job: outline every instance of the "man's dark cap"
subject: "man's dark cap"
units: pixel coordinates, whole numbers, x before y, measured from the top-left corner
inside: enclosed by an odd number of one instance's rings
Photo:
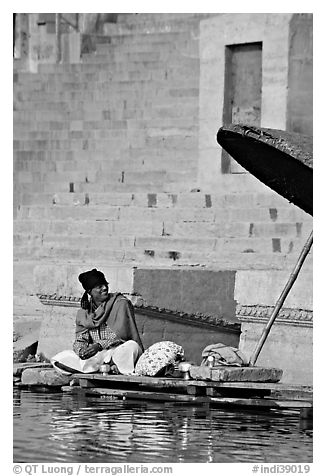
[[[105,275],[100,271],[94,268],[94,269],[85,272],[80,274],[78,278],[83,287],[87,292],[94,288],[94,287],[105,284],[109,284],[106,280]]]

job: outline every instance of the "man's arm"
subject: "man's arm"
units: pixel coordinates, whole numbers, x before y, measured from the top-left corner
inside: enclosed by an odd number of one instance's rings
[[[101,329],[101,339],[96,339],[96,343],[100,344],[101,348],[107,350],[118,345],[123,343],[124,341],[117,336],[109,327],[104,327],[104,329]]]
[[[90,344],[90,338],[89,334],[87,330],[83,332],[79,333],[74,342],[73,346],[73,350],[81,359]]]

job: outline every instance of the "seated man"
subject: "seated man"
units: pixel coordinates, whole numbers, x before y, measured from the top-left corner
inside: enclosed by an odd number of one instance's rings
[[[120,293],[109,293],[108,283],[103,273],[95,269],[79,274],[79,279],[85,291],[81,301],[81,309],[77,312],[76,321],[76,336],[72,351],[64,351],[54,356],[51,360],[54,367],[58,370],[65,373],[81,372],[85,373],[96,372],[103,363],[113,363],[120,374],[132,374],[137,360],[144,350],[136,325],[133,307],[130,301]]]

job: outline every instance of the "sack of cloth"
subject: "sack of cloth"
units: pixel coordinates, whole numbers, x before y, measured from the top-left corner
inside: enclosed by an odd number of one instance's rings
[[[202,359],[201,366],[208,366],[208,357],[213,357],[213,366],[225,365],[228,366],[248,366],[249,361],[245,355],[238,349],[233,347],[227,346],[221,343],[207,345],[202,352]]]

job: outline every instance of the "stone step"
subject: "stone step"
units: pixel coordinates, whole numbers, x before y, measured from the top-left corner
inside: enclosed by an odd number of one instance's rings
[[[117,121],[112,120],[92,121],[82,119],[67,121],[51,121],[37,122],[17,121],[14,127],[14,139],[18,140],[23,139],[26,134],[29,138],[32,133],[34,139],[60,138],[61,136],[75,131],[82,132],[87,136],[87,134],[94,134],[101,131],[108,131],[113,134],[121,134],[127,130],[129,134],[136,133],[140,130],[146,130],[147,135],[160,133],[168,135],[175,135],[179,132],[189,135],[197,135],[197,126],[198,120],[193,121],[189,118],[176,118],[152,119],[132,119]]]
[[[100,102],[107,101],[113,105],[122,101],[116,96],[119,94],[123,95],[122,100],[139,101],[143,101],[143,105],[147,101],[160,100],[179,97],[198,98],[199,94],[198,82],[193,77],[191,83],[186,83],[167,84],[150,87],[146,90],[143,88],[137,88],[137,83],[134,89],[121,88],[117,85],[108,89],[104,86],[112,78],[112,73],[108,73],[104,72],[99,74],[97,78],[92,81],[94,87],[92,91],[67,91],[63,88],[62,90],[54,89],[50,92],[36,91],[25,91],[22,87],[18,94],[16,90],[16,108],[18,108],[22,102],[35,103],[67,102],[79,100],[84,103]],[[88,82],[85,76],[84,82]]]
[[[113,162],[117,161],[122,163],[128,160],[131,166],[139,160],[141,165],[145,165],[145,163],[153,163],[153,168],[158,168],[162,169],[162,161],[160,167],[155,167],[155,164],[159,165],[159,159],[167,161],[168,165],[174,158],[176,165],[187,159],[190,165],[197,162],[196,160],[197,148],[190,149],[181,145],[172,152],[169,148],[148,146],[148,143],[145,147],[137,146],[137,137],[139,142],[154,139],[161,140],[164,135],[153,132],[151,136],[147,136],[143,128],[138,132],[137,130],[129,131],[127,135],[128,140],[134,141],[129,148],[119,148],[113,151],[107,148],[99,146],[114,144],[118,144],[118,139],[98,139],[98,150],[90,150],[89,147],[94,142],[85,140],[88,147],[82,150],[64,149],[58,149],[20,150],[14,150],[14,156],[15,162],[23,164],[30,161],[49,163],[50,167],[52,162],[62,164],[67,163],[73,164],[75,160],[80,159],[82,163],[90,159],[94,160],[94,164],[105,167],[110,166]],[[179,139],[180,135],[173,135],[172,131],[167,133],[166,138],[171,141]],[[180,137],[187,137],[193,140],[195,136],[189,133],[189,135],[185,134]],[[72,142],[71,144],[78,144],[78,142]]]
[[[15,173],[15,179],[22,187],[26,185],[30,187],[21,190],[23,191],[33,191],[33,185],[35,185],[35,192],[41,192],[46,190],[50,192],[95,192],[117,191],[136,192],[145,189],[149,191],[160,192],[173,190],[173,184],[182,183],[182,187],[186,190],[190,190],[194,187],[189,182],[196,179],[195,170],[190,169],[185,171],[175,171],[171,172],[146,170],[133,172],[107,172],[99,171],[92,175],[89,171],[71,171],[64,173],[51,172],[45,173],[38,172],[20,171]]]
[[[137,22],[128,24],[124,23],[106,23],[103,27],[103,34],[111,37],[111,43],[113,43],[117,37],[122,37],[125,41],[125,37],[131,36],[133,37],[152,36],[156,37],[159,35],[167,35],[176,39],[180,36],[188,36],[192,31],[196,31],[199,27],[199,19],[172,21],[174,22],[167,22],[161,19],[161,21],[157,21],[153,24],[151,21],[147,22]]]
[[[113,159],[110,157],[106,157],[102,160],[95,160],[90,161],[90,158],[78,161],[77,158],[70,160],[61,160],[56,162],[55,160],[16,159],[14,162],[14,173],[19,172],[39,172],[44,173],[51,172],[64,173],[78,170],[84,172],[84,178],[87,177],[89,181],[93,181],[97,171],[109,170],[113,170],[121,175],[126,171],[129,173],[152,172],[157,172],[161,170],[162,166],[162,157],[142,158],[141,156],[131,159],[130,157]],[[173,160],[168,158],[164,160],[164,164],[169,172],[169,174],[180,171],[181,172],[187,170],[188,173],[195,174],[197,169],[195,161],[185,159]],[[124,154],[116,154],[123,157]],[[24,153],[29,151],[20,151]]]
[[[32,121],[39,121],[52,119],[53,121],[67,120],[67,116],[72,116],[71,120],[101,121],[102,119],[119,120],[139,119],[140,120],[161,119],[172,118],[170,119],[192,118],[195,123],[198,121],[198,105],[189,103],[183,100],[175,101],[171,100],[168,104],[153,104],[151,108],[142,109],[134,108],[126,109],[122,106],[118,109],[103,109],[88,108],[84,110],[73,110],[70,114],[58,111],[46,111],[24,110],[14,111],[19,119],[24,120],[29,119]]]
[[[241,203],[241,193],[238,198],[231,195],[219,195],[195,193],[180,193],[176,194],[164,193],[119,193],[116,197],[113,192],[107,194],[98,192],[90,192],[87,196],[83,193],[53,193],[48,192],[45,201],[41,195],[44,204],[32,205],[21,204],[18,217],[43,219],[49,216],[52,220],[56,214],[57,218],[70,216],[77,220],[78,216],[99,218],[105,212],[110,213],[114,210],[118,210],[121,216],[127,219],[161,216],[172,221],[178,217],[184,221],[191,222],[195,221],[238,222],[247,223],[253,227],[255,223],[268,223],[278,225],[285,223],[298,224],[298,229],[300,223],[312,223],[312,217],[293,205],[275,208],[271,206],[259,205],[262,201],[261,194],[250,194],[243,196],[243,203]],[[29,197],[32,201],[32,194],[28,193]],[[251,207],[251,203],[257,204]]]
[[[182,242],[187,243],[191,240],[203,239],[214,240],[226,239],[228,243],[237,243],[238,238],[245,243],[243,251],[248,253],[259,251],[257,247],[257,240],[261,239],[263,248],[267,242],[272,243],[272,252],[285,252],[290,253],[306,239],[311,230],[310,224],[301,224],[300,228],[295,224],[280,224],[279,226],[267,224],[256,224],[252,226],[245,223],[225,223],[205,222],[189,223],[181,221],[171,222],[161,217],[153,217],[151,221],[147,216],[142,220],[127,220],[121,217],[117,219],[114,215],[108,213],[106,218],[93,220],[80,218],[76,221],[69,217],[51,221],[47,218],[40,221],[35,219],[29,220],[17,220],[14,224],[14,238],[15,246],[19,246],[29,242],[45,243],[48,239],[58,243],[75,235],[82,239],[88,240],[91,231],[98,237],[114,239],[128,237],[132,237],[132,244],[146,243],[146,249],[156,242],[165,244],[170,240],[178,240],[178,250],[182,249]]]
[[[198,144],[198,139],[196,133],[185,133],[171,128],[166,135],[162,129],[153,129],[147,131],[144,129],[136,129],[122,132],[118,135],[116,132],[106,131],[94,132],[93,138],[89,138],[81,131],[75,134],[76,138],[69,137],[66,131],[66,137],[43,139],[15,139],[13,143],[14,151],[37,151],[42,150],[46,151],[57,150],[100,150],[104,148],[111,150],[115,148],[122,149],[139,148],[144,148],[144,153],[156,148],[180,148],[184,150],[197,148]],[[167,107],[159,107],[152,109],[153,115],[162,114],[163,110],[167,114],[172,110]],[[188,104],[186,108],[182,107],[182,110],[189,110]]]
[[[120,98],[105,100],[99,104],[88,102],[83,102],[83,108],[76,111],[79,120],[85,120],[89,119],[98,120],[104,119],[105,120],[113,118],[118,114],[126,119],[131,117],[148,118],[154,117],[158,110],[166,110],[171,112],[171,117],[181,117],[186,116],[189,112],[192,116],[198,108],[197,100],[196,96],[184,96],[182,91],[176,91],[175,94],[165,98],[149,98],[143,101],[139,98]],[[36,118],[47,110],[55,112],[61,111],[62,119],[69,115],[65,113],[64,108],[53,106],[54,103],[47,107],[47,103],[42,104],[42,107],[38,107],[41,102],[29,101],[23,101],[17,107],[15,112],[31,111]],[[173,113],[173,106],[178,109],[178,114]]]
[[[136,267],[142,267],[148,270],[164,269],[176,272],[195,271],[210,271],[230,270],[244,273],[243,278],[248,282],[252,272],[256,277],[258,273],[265,272],[281,273],[281,280],[276,294],[280,293],[289,276],[298,258],[296,253],[286,255],[279,253],[268,254],[256,253],[236,253],[220,254],[214,253],[209,256],[205,253],[201,255],[192,253],[192,261],[174,253],[160,252],[143,253],[136,259],[128,261],[129,254],[117,253],[115,257],[111,250],[107,250],[109,254],[87,254],[83,257],[76,256],[68,250],[59,258],[44,257],[40,260],[22,255],[21,259],[13,262],[15,284],[14,289],[18,289],[37,300],[36,294],[42,294],[72,296],[81,296],[82,292],[77,276],[86,269],[90,269],[96,266],[103,271],[108,278],[111,290],[127,293],[133,293],[134,271]],[[312,254],[310,252],[300,272],[300,282],[307,278],[310,283],[313,264]],[[253,280],[254,289],[250,291],[254,298],[254,290],[261,293],[258,284],[263,279],[258,277]],[[242,284],[234,297],[247,304],[245,296],[241,295]],[[264,294],[271,296],[270,292],[264,283]],[[276,297],[274,289],[271,305],[275,304]],[[268,283],[268,277],[264,273],[265,279]],[[26,301],[22,306],[26,310]],[[274,285],[272,280],[268,287]],[[18,303],[18,296],[14,303]]]
[[[197,184],[196,177],[192,181],[182,182],[178,181],[160,184],[144,184],[143,187],[139,184],[114,183],[108,184],[103,183],[97,184],[87,182],[74,184],[57,182],[56,184],[50,183],[46,184],[39,182],[21,184],[20,193],[41,192],[58,193],[63,192],[90,193],[94,192],[98,193],[115,192],[129,192],[133,193],[142,192],[145,190],[149,193],[159,193],[163,192],[170,193],[180,193],[200,191]],[[236,189],[240,195],[241,193],[248,194],[254,192],[258,193],[260,200],[260,205],[270,207],[272,202],[273,207],[286,207],[290,204],[288,201],[259,182],[253,177],[248,174],[234,174],[229,176],[225,175],[223,179],[223,183],[216,187],[221,194],[233,193]],[[63,156],[69,157],[73,151],[53,151],[53,158]],[[207,191],[212,194],[212,187]],[[266,192],[271,192],[269,197]],[[178,187],[174,186],[178,183]]]
[[[79,63],[78,71],[83,75],[98,73],[105,73],[107,76],[110,72],[114,76],[120,72],[139,71],[139,69],[148,70],[152,72],[151,78],[145,79],[142,81],[159,80],[166,80],[166,74],[175,80],[181,79],[180,71],[184,70],[187,74],[193,67],[192,74],[199,79],[199,70],[193,69],[199,67],[199,58],[195,57],[186,57],[176,55],[175,59],[166,53],[160,57],[158,52],[149,54],[145,52],[143,53],[119,53],[109,53],[106,55],[101,55],[100,61],[97,60],[98,55],[94,55],[91,62],[90,58],[86,61]],[[62,79],[65,80],[66,73],[64,69],[59,69],[60,65],[54,64],[40,64],[40,73],[51,76],[53,82],[57,82],[56,77],[51,75],[62,72]],[[77,79],[74,75],[70,80],[69,75],[66,80],[66,87],[70,84],[72,88],[76,90],[79,86],[88,89],[82,80],[83,76]],[[33,90],[46,90],[46,77],[40,84],[29,83],[29,88]],[[18,82],[25,84],[25,78],[18,76]],[[162,77],[157,74],[157,79],[154,73],[159,73],[161,69],[164,74]],[[130,61],[130,66],[125,63]],[[110,62],[111,67],[107,67]],[[115,81],[113,77],[110,81]],[[190,74],[187,79],[191,78]]]
[[[131,222],[120,220],[113,221],[109,219],[105,221],[81,222],[62,221],[58,223],[42,222],[38,230],[34,233],[14,232],[14,239],[15,253],[25,252],[36,253],[36,256],[52,256],[52,253],[59,253],[61,249],[70,249],[74,254],[77,242],[79,251],[88,250],[91,254],[93,247],[103,254],[103,249],[118,250],[125,252],[137,250],[154,250],[174,251],[182,255],[185,251],[223,253],[271,253],[296,254],[300,252],[310,231],[309,229],[298,237],[295,227],[291,235],[289,226],[289,233],[280,233],[272,228],[260,233],[249,235],[245,224],[220,225],[203,222],[187,228],[186,223],[178,223],[174,232],[169,235],[164,233],[167,227],[159,221],[149,220]],[[94,234],[96,238],[96,247],[94,243]]]
[[[55,193],[46,192],[40,193],[26,192],[22,198],[25,206],[29,207],[34,205],[47,207],[56,204],[60,206],[81,206],[86,204],[93,206],[103,205],[107,206],[131,206],[155,208],[182,208],[199,209],[208,208],[225,210],[225,217],[230,216],[230,211],[234,209],[245,210],[239,213],[238,217],[249,222],[252,217],[260,222],[265,221],[276,222],[312,222],[312,217],[297,207],[283,199],[270,193],[256,193],[252,191],[245,193],[206,193],[201,191],[169,193],[149,193],[142,191],[134,194],[129,192],[113,192],[102,193],[94,191],[87,195],[80,193],[59,192]]]
[[[172,86],[165,78],[139,81],[115,81],[112,77],[112,72],[108,71],[108,66],[99,69],[99,66],[85,63],[78,63],[78,69],[72,72],[68,70],[66,64],[45,64],[38,66],[43,68],[43,72],[38,74],[39,81],[35,81],[35,74],[31,74],[31,80],[27,82],[25,77],[18,76],[15,85],[15,94],[17,98],[26,97],[30,93],[36,93],[50,98],[52,94],[67,93],[72,93],[77,94],[79,90],[86,98],[93,93],[95,86],[113,95],[120,90],[131,92],[137,92],[143,88],[146,94],[150,94],[153,89],[158,91],[172,87],[183,88],[198,87],[199,71],[192,71],[192,75],[189,76],[186,83],[180,79],[174,78]],[[131,61],[130,66],[118,65],[116,67],[125,68],[131,68],[131,71],[143,68],[146,62],[136,62]],[[168,63],[162,63],[162,66],[169,67]],[[179,67],[182,66],[179,61],[175,66]],[[188,66],[192,67],[193,59]],[[157,72],[154,67],[153,72]],[[77,65],[68,65],[71,67]],[[25,96],[21,96],[24,92]]]
[[[100,89],[109,96],[113,97],[113,88],[119,91],[134,82],[134,92],[142,88],[147,89],[150,95],[151,91],[157,92],[160,91],[158,83],[166,82],[162,86],[165,90],[172,87],[176,84],[183,82],[183,88],[198,87],[199,80],[198,65],[194,63],[193,66],[189,64],[184,66],[181,61],[173,67],[169,64],[158,63],[155,67],[150,68],[142,64],[138,68],[128,66],[123,63],[119,66],[105,67],[105,63],[101,60],[97,63],[94,59],[94,63],[82,63],[81,70],[86,77],[91,72],[98,71],[103,76],[89,80],[81,78],[77,81],[70,80],[62,74],[62,81],[50,79],[51,85],[54,87],[47,97],[48,99],[64,93],[68,99],[78,98],[82,97],[83,101],[92,101],[98,89]],[[41,97],[45,96],[43,91],[40,92],[31,86],[30,88],[18,87],[22,90],[24,89],[25,98],[31,93],[38,93]],[[14,100],[14,110],[18,107],[21,101],[24,99],[17,88]],[[113,87],[111,92],[110,88],[111,84]]]
[[[90,209],[83,210],[84,213],[74,213],[69,210],[64,213],[45,213],[43,217],[36,213],[29,219],[19,217],[24,213],[20,212],[18,218],[14,223],[15,239],[16,245],[34,235],[39,235],[44,241],[49,236],[57,237],[58,241],[68,235],[75,234],[81,237],[89,235],[91,229],[97,236],[131,236],[136,237],[140,236],[143,241],[146,231],[149,235],[149,241],[154,236],[165,239],[171,238],[194,239],[201,238],[210,239],[225,238],[230,239],[245,238],[253,241],[257,238],[271,238],[275,241],[274,250],[281,248],[280,241],[284,238],[292,239],[293,243],[289,243],[289,250],[293,249],[294,243],[307,237],[312,228],[310,222],[290,223],[277,223],[279,224],[214,221],[216,214],[211,213],[212,221],[208,213],[197,216],[189,212],[190,208],[183,210],[188,217],[184,216],[182,209],[171,209],[169,213],[164,213],[164,209],[158,210],[150,209],[125,208],[113,207],[100,213],[92,213]],[[189,218],[194,221],[184,221]],[[126,210],[132,213],[125,214]]]
[[[72,184],[74,192],[81,193],[109,193],[113,192],[126,193],[136,193],[143,192],[144,189],[149,193],[174,193],[178,192],[182,193],[191,191],[195,186],[195,180],[191,181],[178,181],[160,184],[146,183],[116,183],[97,183],[99,184],[83,182],[85,183],[70,184],[72,182],[62,183],[64,182],[48,183],[37,182],[23,183],[19,184],[19,194],[30,193],[42,193],[46,192],[51,193],[71,192]]]
[[[69,125],[67,130],[49,131],[48,127],[45,123],[38,131],[34,130],[16,130],[14,137],[14,149],[15,157],[22,159],[28,155],[32,159],[45,160],[51,157],[51,151],[60,148],[60,142],[64,144],[66,150],[72,150],[81,144],[83,145],[83,155],[87,154],[90,147],[96,146],[95,141],[102,143],[104,140],[104,145],[110,145],[109,140],[114,145],[121,143],[120,149],[133,150],[130,154],[136,149],[145,156],[151,155],[156,145],[155,141],[167,141],[169,146],[175,141],[185,141],[185,147],[180,146],[180,150],[189,148],[187,142],[198,138],[196,131],[190,129],[155,127],[146,129],[140,125],[140,129],[127,129],[123,130],[115,129],[95,129],[91,128],[87,121],[82,121],[85,125],[85,130],[69,130]],[[126,139],[130,140],[132,147],[126,148],[123,143]],[[146,145],[146,148],[141,148],[137,141]],[[179,148],[175,152],[180,155]],[[39,154],[38,151],[43,151],[43,154]],[[30,154],[35,154],[34,157]]]
[[[117,139],[98,139],[98,149],[94,150],[87,148],[80,150],[77,147],[77,141],[75,149],[47,149],[41,148],[37,150],[33,150],[27,149],[14,151],[14,165],[19,170],[20,168],[28,170],[38,163],[49,164],[49,170],[53,170],[53,163],[58,165],[58,170],[64,168],[69,169],[69,167],[74,165],[79,157],[81,162],[81,168],[90,168],[89,160],[94,161],[95,167],[104,168],[117,166],[118,170],[127,170],[128,166],[132,169],[136,163],[140,167],[144,166],[154,170],[162,169],[162,162],[173,169],[177,169],[187,164],[191,167],[197,164],[196,157],[197,147],[192,149],[186,148],[190,140],[194,140],[197,137],[189,135],[188,143],[184,140],[186,147],[182,147],[182,142],[176,150],[171,151],[171,145],[173,141],[179,140],[180,136],[167,134],[167,141],[169,141],[169,147],[157,147],[152,139],[156,139],[161,142],[164,135],[159,135],[145,138],[143,129],[139,131],[139,142],[143,141],[147,141],[153,145],[142,147],[136,143],[137,138],[137,134],[131,133],[127,134],[127,138],[131,140],[135,137],[134,146],[129,148],[118,148],[113,151],[104,147]],[[92,146],[92,141],[84,143]]]
[[[81,64],[93,64],[102,63],[108,65],[107,71],[115,72],[120,70],[127,71],[131,71],[143,69],[148,71],[160,68],[165,68],[174,69],[182,64],[186,67],[191,66],[199,66],[200,62],[198,48],[193,48],[193,52],[190,48],[188,54],[179,50],[175,44],[169,44],[156,48],[150,47],[151,43],[147,45],[147,51],[142,44],[139,52],[135,44],[131,49],[125,44],[123,50],[120,46],[107,49],[83,56]]]
[[[117,23],[120,24],[134,25],[139,24],[145,24],[147,23],[151,25],[162,22],[169,23],[167,22],[180,21],[184,22],[191,21],[199,21],[206,18],[214,16],[221,15],[214,13],[169,13],[124,13],[122,14],[118,14]]]
[[[176,53],[191,57],[198,57],[199,53],[199,42],[198,38],[190,36],[184,39],[179,39],[176,41],[171,42],[168,35],[155,40],[152,36],[147,36],[147,41],[136,40],[132,42],[128,41],[118,44],[113,43],[105,44],[96,44],[96,52],[93,53],[99,55],[106,54],[118,50],[121,52],[154,52],[158,51]],[[88,59],[93,54],[89,53],[82,56],[83,61]]]
[[[161,266],[196,266],[235,270],[287,270],[292,271],[301,249],[289,254],[285,253],[259,252],[246,253],[232,250],[232,248],[226,249],[223,243],[221,251],[199,251],[170,249],[166,250],[151,248],[147,249],[137,248],[132,248],[124,250],[108,248],[103,259],[103,250],[96,248],[64,247],[46,247],[42,248],[27,246],[15,250],[14,260],[24,261],[25,263],[35,263],[36,267],[41,261],[43,266],[47,264],[51,265],[56,264],[64,267],[68,265],[82,266],[86,262],[92,266],[96,263],[115,265],[129,266],[133,267],[142,266],[156,267]],[[305,264],[305,272],[312,272],[312,263],[308,264],[309,256]],[[47,292],[53,293],[53,280],[48,286]],[[40,291],[45,292],[44,285]]]

